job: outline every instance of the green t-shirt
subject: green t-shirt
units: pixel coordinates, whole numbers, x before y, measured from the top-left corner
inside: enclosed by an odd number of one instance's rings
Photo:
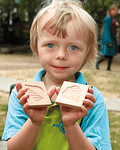
[[[54,102],[52,105],[48,107],[46,113],[44,117],[44,120],[41,126],[40,131],[37,138],[35,145],[33,150],[57,150],[55,149],[60,150],[69,150],[69,146],[67,140],[64,127],[62,120],[61,112],[60,110],[60,106],[55,104]],[[80,125],[80,120],[78,122]]]

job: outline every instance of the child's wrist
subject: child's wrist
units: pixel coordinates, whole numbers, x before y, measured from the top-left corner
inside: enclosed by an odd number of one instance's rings
[[[38,122],[35,122],[33,121],[29,118],[31,125],[31,126],[35,127],[39,127],[40,128],[42,123]]]
[[[67,129],[70,128],[70,129],[75,127],[78,123],[76,121],[75,123],[67,124],[64,125],[65,130],[67,127]]]

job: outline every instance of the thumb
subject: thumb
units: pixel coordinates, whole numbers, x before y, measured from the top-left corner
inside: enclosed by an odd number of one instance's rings
[[[53,87],[52,85],[48,91],[48,95],[50,99],[54,94],[56,91],[56,86],[53,85]]]

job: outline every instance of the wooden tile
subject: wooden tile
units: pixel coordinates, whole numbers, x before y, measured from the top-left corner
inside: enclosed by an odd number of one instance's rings
[[[51,102],[48,96],[47,91],[43,82],[21,82],[23,87],[28,87],[28,91],[25,93],[28,93],[30,96],[27,101],[28,101],[29,105],[30,108],[41,107],[47,107],[51,105]]]
[[[64,82],[58,95],[56,100],[56,104],[61,105],[67,106],[69,107],[80,108],[82,106],[83,102],[83,101],[88,90],[89,85],[86,85],[75,83],[64,81]]]

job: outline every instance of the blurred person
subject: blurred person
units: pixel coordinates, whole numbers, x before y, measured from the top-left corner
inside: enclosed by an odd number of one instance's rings
[[[96,69],[99,69],[99,64],[105,60],[108,59],[108,65],[107,70],[109,71],[111,70],[111,66],[113,58],[114,54],[115,56],[115,51],[114,36],[116,36],[116,32],[114,33],[113,34],[112,17],[113,19],[116,15],[118,10],[118,6],[114,4],[110,6],[109,9],[108,13],[104,20],[103,30],[102,39],[101,54],[102,54],[101,58],[97,61],[96,65]],[[115,21],[114,27],[115,25],[115,28],[117,24],[118,26],[118,22]]]

